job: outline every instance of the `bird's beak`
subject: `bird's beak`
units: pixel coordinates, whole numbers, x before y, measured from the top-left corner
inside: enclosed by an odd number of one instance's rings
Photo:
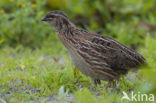
[[[43,21],[47,21],[46,17],[44,17],[40,20]]]

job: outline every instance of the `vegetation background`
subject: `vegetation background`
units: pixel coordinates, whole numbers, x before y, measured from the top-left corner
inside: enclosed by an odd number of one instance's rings
[[[0,0],[0,103],[22,103],[20,102],[29,103],[39,103],[37,102],[46,103],[57,102],[62,103],[66,102],[77,103],[112,103],[129,102],[127,101],[121,101],[122,93],[124,91],[130,95],[131,90],[138,93],[156,94],[156,18],[156,0]],[[143,67],[136,73],[129,72],[127,76],[122,77],[117,83],[117,86],[107,91],[106,92],[104,87],[108,83],[103,81],[101,85],[97,87],[93,84],[91,79],[78,72],[74,67],[65,48],[58,39],[52,27],[48,24],[40,21],[43,16],[48,12],[56,9],[64,11],[69,17],[71,21],[75,23],[78,27],[107,36],[111,37],[129,47],[134,49],[145,57],[149,66]]]

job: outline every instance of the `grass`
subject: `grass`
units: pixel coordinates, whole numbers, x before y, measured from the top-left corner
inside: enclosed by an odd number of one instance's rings
[[[120,2],[116,1],[104,0],[106,1],[98,0],[94,1],[90,0],[64,0],[64,2],[61,0],[43,0],[45,1],[37,0],[0,0],[0,22],[0,33],[0,103],[47,103],[55,102],[62,103],[66,102],[83,103],[115,103],[138,102],[136,101],[130,101],[126,100],[122,101],[123,91],[127,93],[131,98],[131,93],[133,92],[137,94],[152,94],[156,95],[156,80],[155,82],[156,66],[156,32],[155,28],[156,20],[155,4],[154,0],[147,0],[149,1],[141,0],[138,1],[134,0],[124,0]],[[52,28],[47,24],[40,21],[40,20],[45,14],[54,9],[58,9],[63,10],[76,25],[82,28],[83,27],[92,32],[97,32],[113,38],[125,45],[136,50],[146,58],[148,65],[149,66],[143,67],[137,72],[130,72],[125,76],[121,77],[121,79],[115,82],[118,86],[111,88],[107,91],[104,89],[108,82],[102,81],[102,84],[96,87],[91,79],[80,73],[74,66],[67,52],[67,51],[54,33]],[[147,103],[151,101],[143,101]]]
[[[91,80],[88,78],[79,73],[75,78],[73,70],[74,66],[71,63],[70,59],[64,54],[61,55],[64,57],[58,56],[52,56],[51,53],[48,54],[38,50],[33,51],[29,49],[26,49],[19,51],[20,46],[15,49],[7,47],[2,50],[1,51],[1,58],[0,62],[1,66],[0,68],[3,69],[0,73],[1,78],[0,79],[1,88],[3,88],[0,92],[3,99],[7,101],[8,102],[13,102],[17,100],[22,101],[33,100],[37,102],[38,101],[42,101],[42,98],[45,97],[51,96],[50,98],[60,95],[66,96],[73,92],[75,92],[75,90],[79,90],[74,94],[79,95],[81,90],[82,89],[86,87],[84,86],[89,87],[90,84],[91,86]],[[69,92],[65,95],[58,93],[61,92],[65,93],[64,92],[64,90],[60,91],[60,88],[64,88],[64,89]],[[78,82],[80,81],[85,81],[83,82]],[[75,82],[77,81],[78,83]],[[85,91],[87,90],[86,88]]]
[[[38,102],[45,103],[55,101],[60,103],[70,101],[78,103],[94,103],[96,102],[101,103],[105,102],[109,103],[116,102],[122,102],[121,99],[122,95],[122,91],[126,91],[126,92],[135,90],[136,91],[140,90],[139,88],[140,84],[146,81],[148,87],[149,83],[145,80],[144,80],[140,74],[141,70],[138,75],[138,73],[129,73],[128,76],[123,77],[117,82],[118,86],[113,89],[106,91],[105,87],[107,83],[103,81],[102,84],[96,87],[90,78],[85,76],[79,72],[75,68],[70,59],[65,49],[55,48],[55,50],[51,48],[44,47],[40,49],[33,50],[29,48],[25,48],[21,46],[17,46],[16,48],[6,47],[0,50],[0,55],[1,53],[0,60],[0,69],[1,67],[0,76],[0,102],[4,101],[12,103],[23,102]],[[147,44],[149,50],[153,47]],[[145,51],[145,56],[150,54],[146,54],[147,51]],[[59,50],[63,52],[55,52]],[[148,39],[146,43],[150,42]],[[152,41],[155,42],[155,40]]]

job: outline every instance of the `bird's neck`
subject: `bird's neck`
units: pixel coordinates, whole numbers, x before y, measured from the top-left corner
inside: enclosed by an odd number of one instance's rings
[[[75,27],[76,29],[76,27],[73,23],[69,22],[70,23],[61,23],[63,24],[60,23],[55,26],[55,30],[59,36],[60,35],[61,35],[66,37],[71,35],[71,31],[72,32]]]
[[[54,27],[55,27],[55,29],[58,33],[58,31],[62,31],[63,32],[68,30],[73,27],[75,27],[75,25],[69,21],[60,21],[56,23]]]
[[[69,44],[69,39],[71,39],[73,35],[73,31],[75,27],[76,29],[76,26],[75,25],[71,23],[72,24],[65,24],[59,25],[55,27],[55,30],[59,38],[65,46],[67,49],[71,49],[69,47],[71,46],[68,46]]]

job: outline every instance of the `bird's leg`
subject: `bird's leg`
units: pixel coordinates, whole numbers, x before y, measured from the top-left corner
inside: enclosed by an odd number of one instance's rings
[[[74,78],[76,78],[76,81],[73,83],[76,84],[78,83],[80,78],[81,78],[80,75],[80,73],[76,67],[74,67],[73,70],[74,74]]]
[[[107,91],[109,87],[110,89],[110,87],[115,85],[115,81],[111,80],[113,81],[108,81],[108,83],[105,88]]]
[[[80,72],[79,71],[75,66],[73,72],[74,70],[74,77],[79,79],[80,77]]]
[[[74,74],[74,78],[76,78],[76,81],[73,83],[76,84],[82,82],[88,82],[85,80],[81,80],[81,76],[82,77],[78,69],[76,67],[72,69],[75,69],[73,70]]]
[[[101,82],[99,79],[95,79],[94,82],[94,83],[97,87],[98,83],[100,86]]]

